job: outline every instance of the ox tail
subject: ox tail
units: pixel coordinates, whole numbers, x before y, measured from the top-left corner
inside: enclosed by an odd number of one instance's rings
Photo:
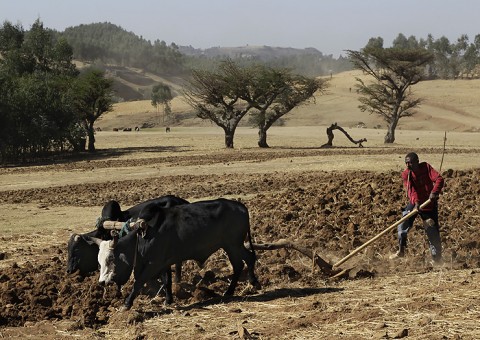
[[[254,261],[256,261],[256,253],[253,244],[251,235],[251,231],[250,224],[248,226],[247,237],[248,235],[248,240],[251,252],[253,255]]]

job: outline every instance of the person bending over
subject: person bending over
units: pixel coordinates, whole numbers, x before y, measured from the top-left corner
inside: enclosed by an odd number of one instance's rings
[[[399,258],[405,256],[405,249],[407,245],[407,236],[408,232],[412,226],[416,217],[420,216],[423,222],[425,231],[427,235],[431,253],[434,263],[439,264],[442,260],[442,248],[439,230],[438,215],[438,199],[444,184],[444,180],[440,173],[435,170],[431,165],[426,162],[419,162],[419,158],[416,153],[412,152],[406,155],[405,160],[406,168],[401,175],[407,195],[409,201],[402,214],[404,216],[415,209],[417,209],[418,213],[398,225],[398,236],[399,248],[397,252],[391,256],[391,259]],[[431,203],[419,210],[419,206],[430,198]]]

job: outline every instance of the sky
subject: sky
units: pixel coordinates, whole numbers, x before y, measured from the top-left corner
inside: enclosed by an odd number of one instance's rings
[[[431,34],[435,40],[445,35],[452,44],[463,34],[467,34],[471,43],[480,31],[480,0],[285,0],[116,0],[0,0],[0,19],[2,24],[6,21],[20,25],[27,31],[38,18],[45,27],[61,31],[68,27],[99,22],[109,22],[150,41],[161,40],[183,46],[191,46],[195,48],[255,46],[290,47],[302,49],[312,47],[317,49],[325,55],[345,56],[345,50],[358,50],[365,46],[371,37],[383,37],[385,48],[390,46],[400,32],[407,37],[414,35],[418,40]]]

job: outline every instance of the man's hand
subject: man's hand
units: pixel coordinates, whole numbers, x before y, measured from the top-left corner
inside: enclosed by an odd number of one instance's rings
[[[418,210],[420,210],[419,206],[420,206],[419,202],[416,202],[414,206],[414,210],[420,211]]]
[[[436,193],[432,193],[434,192],[430,193],[429,199],[432,201],[434,201],[438,200],[439,195]]]

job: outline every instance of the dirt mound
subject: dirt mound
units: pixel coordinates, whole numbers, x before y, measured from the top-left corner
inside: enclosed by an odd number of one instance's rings
[[[6,203],[23,202],[40,202],[50,205],[87,205],[97,200],[107,184],[109,192],[115,192],[126,206],[142,199],[157,196],[159,192],[192,198],[227,196],[241,199],[250,210],[252,230],[255,242],[270,242],[287,238],[313,250],[330,263],[334,263],[399,219],[404,195],[397,172],[378,173],[364,172],[329,173],[323,172],[252,174],[237,175],[233,180],[230,176],[191,175],[168,178],[127,181],[5,192],[1,200]],[[118,295],[114,287],[103,288],[97,284],[98,273],[84,277],[77,274],[67,275],[65,271],[67,238],[41,250],[43,256],[35,261],[29,257],[29,251],[24,249],[25,262],[4,267],[0,275],[0,326],[20,326],[42,320],[69,320],[76,329],[100,327],[108,322],[123,303],[131,282]],[[442,239],[445,250],[444,258],[450,269],[475,268],[480,267],[480,214],[477,198],[480,193],[480,169],[465,171],[446,171],[446,186],[441,198],[440,218]],[[290,249],[258,252],[258,262],[256,272],[266,294],[287,284],[296,284],[302,287],[322,287],[329,278],[317,270],[312,273],[312,266],[309,259]],[[187,262],[184,269],[183,283],[175,288],[176,301],[182,305],[219,301],[228,284],[228,275],[232,274],[224,252],[217,252],[207,262],[205,268],[200,269],[193,263]],[[341,266],[350,269],[350,279],[391,275],[398,271],[398,262],[387,261],[386,257],[395,250],[397,233],[393,232]],[[408,256],[400,261],[403,271],[426,272],[432,270],[425,234],[418,228],[410,232]],[[131,313],[124,316],[130,324],[155,316],[157,312],[147,312],[157,303],[163,303],[162,297],[153,299],[146,294],[135,301],[134,309],[144,311],[140,314]],[[247,299],[254,292],[243,279],[235,294]],[[12,257],[11,250],[6,250],[3,257]],[[161,313],[169,313],[169,309],[163,309]]]

